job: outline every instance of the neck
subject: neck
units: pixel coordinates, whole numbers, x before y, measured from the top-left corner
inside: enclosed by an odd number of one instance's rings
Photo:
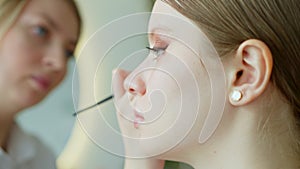
[[[299,164],[299,160],[297,159],[295,154],[291,152],[287,146],[283,146],[283,144],[288,145],[288,140],[280,139],[286,143],[279,144],[269,143],[269,140],[262,140],[262,138],[258,138],[253,132],[248,130],[240,133],[233,136],[229,134],[227,139],[223,139],[221,143],[217,143],[209,145],[205,148],[194,152],[190,154],[188,159],[186,159],[186,162],[191,164],[196,169],[206,168],[213,169],[241,169],[239,168],[248,169],[254,169],[252,168],[261,169],[296,169]],[[252,134],[244,136],[247,132]],[[205,150],[205,153],[201,150]],[[283,148],[286,147],[287,149]]]
[[[6,150],[7,143],[9,136],[9,134],[14,123],[14,119],[19,109],[18,110],[17,106],[11,106],[12,104],[7,101],[6,100],[8,99],[2,98],[0,99],[5,101],[3,101],[0,104],[0,147],[5,150]]]
[[[294,150],[296,145],[288,125],[283,125],[282,121],[291,121],[286,114],[293,114],[286,111],[287,109],[283,108],[282,112],[272,112],[271,115],[266,115],[264,119],[261,119],[260,112],[246,111],[234,112],[234,117],[227,115],[228,120],[225,116],[215,134],[211,137],[209,141],[201,145],[197,143],[172,157],[170,160],[181,161],[191,165],[196,169],[208,168],[211,169],[237,169],[241,168],[246,169],[275,169],[296,169],[300,166],[299,157]]]
[[[7,148],[7,143],[9,136],[9,134],[13,125],[14,121],[14,117],[10,115],[8,115],[0,114],[0,125],[1,123],[0,132],[0,147],[4,150],[8,149]]]

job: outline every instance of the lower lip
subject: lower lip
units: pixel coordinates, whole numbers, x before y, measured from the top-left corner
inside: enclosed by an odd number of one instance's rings
[[[144,117],[140,115],[136,112],[135,112],[134,127],[134,128],[138,129],[141,123],[143,123],[145,119],[144,118]]]
[[[33,80],[38,89],[42,91],[45,91],[49,89],[49,84],[43,81],[36,77],[32,77]]]

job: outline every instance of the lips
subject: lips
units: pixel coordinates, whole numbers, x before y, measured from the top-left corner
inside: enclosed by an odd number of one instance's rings
[[[135,116],[134,121],[134,128],[138,129],[141,123],[144,122],[145,119],[144,119],[143,115],[139,113],[136,111],[134,111],[134,118]]]
[[[32,77],[35,82],[40,90],[48,90],[50,87],[51,81],[49,80],[50,79],[44,76],[34,76]]]

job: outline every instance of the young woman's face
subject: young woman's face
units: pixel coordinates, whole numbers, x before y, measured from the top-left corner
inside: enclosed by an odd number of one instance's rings
[[[73,8],[66,1],[36,0],[32,0],[27,2],[22,12],[12,27],[8,31],[0,41],[0,90],[1,100],[5,100],[9,103],[22,108],[25,108],[39,102],[55,87],[61,82],[65,75],[68,58],[72,57],[79,34],[79,24]]]
[[[211,105],[211,89],[209,73],[205,66],[220,66],[206,55],[214,53],[204,36],[196,26],[192,24],[190,20],[162,1],[158,0],[154,6],[149,24],[149,36],[150,52],[149,56],[126,78],[123,84],[120,88],[124,87],[126,92],[120,99],[116,97],[116,107],[127,126],[127,129],[123,131],[126,139],[135,143],[133,148],[142,151],[142,154],[129,154],[129,156],[149,156],[161,154],[169,150],[174,151],[178,148],[178,143],[182,146],[187,146],[198,143],[199,135]],[[210,71],[216,71],[211,68]]]

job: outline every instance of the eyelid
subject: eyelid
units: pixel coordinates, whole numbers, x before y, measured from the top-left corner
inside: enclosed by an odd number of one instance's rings
[[[165,53],[166,50],[169,45],[170,41],[169,43],[169,38],[163,34],[155,33],[151,33],[149,37],[149,39],[151,47],[145,47],[148,49],[153,53],[155,57],[153,58],[156,59]]]
[[[154,33],[150,33],[149,39],[149,43],[155,48],[159,48],[164,49],[162,48],[167,48],[167,47],[170,42],[170,38],[168,38],[165,34],[161,33],[153,32]]]

